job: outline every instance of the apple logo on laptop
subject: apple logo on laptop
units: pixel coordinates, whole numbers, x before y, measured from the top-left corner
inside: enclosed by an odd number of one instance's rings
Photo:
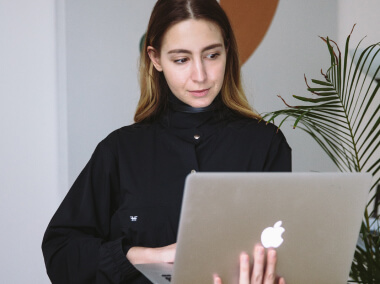
[[[282,233],[286,230],[281,226],[283,221],[279,221],[275,223],[273,227],[268,227],[264,229],[261,235],[261,240],[262,244],[265,248],[269,248],[270,247],[275,248],[279,247],[282,243],[283,242]]]

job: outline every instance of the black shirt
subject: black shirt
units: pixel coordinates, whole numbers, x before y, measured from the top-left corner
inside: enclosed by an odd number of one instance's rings
[[[185,177],[192,171],[212,172],[279,171],[291,171],[291,151],[283,135],[274,125],[239,116],[221,106],[215,108],[215,104],[204,112],[197,113],[178,111],[178,103],[172,103],[170,107],[157,119],[149,123],[138,123],[118,129],[98,144],[90,160],[77,179],[50,222],[44,237],[42,247],[48,274],[53,283],[151,283],[140,274],[126,258],[126,253],[131,246],[160,247],[175,243],[176,239]]]

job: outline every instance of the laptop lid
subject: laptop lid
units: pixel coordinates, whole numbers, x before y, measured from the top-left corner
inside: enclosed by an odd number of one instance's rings
[[[215,272],[222,278],[224,284],[238,283],[239,256],[242,251],[251,252],[255,243],[261,242],[261,233],[268,227],[281,227],[285,230],[282,234],[283,242],[277,249],[278,257],[278,274],[285,277],[287,283],[346,283],[349,273],[372,178],[370,174],[356,173],[198,173],[189,175],[186,181],[179,228],[176,257],[172,283],[212,283],[212,277]]]

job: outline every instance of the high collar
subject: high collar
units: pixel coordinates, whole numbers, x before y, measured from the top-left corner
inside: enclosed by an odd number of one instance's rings
[[[219,98],[217,97],[209,106],[196,108],[189,105],[183,102],[177,98],[174,94],[170,93],[169,96],[169,106],[173,111],[187,113],[200,113],[212,111],[218,109],[219,105]]]
[[[181,101],[176,97],[170,93],[168,97],[168,107],[165,113],[162,118],[162,123],[168,127],[179,130],[180,129],[190,129],[197,128],[206,123],[213,123],[217,116],[216,113],[219,108],[220,108],[221,104],[218,96],[209,106],[200,108],[196,108],[192,107]]]

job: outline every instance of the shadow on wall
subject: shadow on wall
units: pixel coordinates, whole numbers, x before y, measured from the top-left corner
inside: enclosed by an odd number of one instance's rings
[[[230,20],[234,30],[239,50],[241,63],[244,64],[260,44],[268,30],[273,19],[278,5],[279,0],[269,0],[265,1],[259,0],[220,0],[220,4],[226,12]]]

